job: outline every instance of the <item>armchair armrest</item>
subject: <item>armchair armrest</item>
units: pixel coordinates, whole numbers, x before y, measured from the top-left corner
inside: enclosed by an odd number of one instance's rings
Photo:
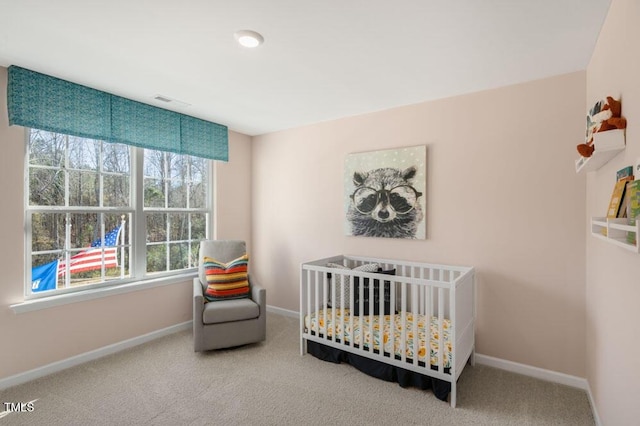
[[[193,279],[193,325],[194,345],[194,349],[196,352],[204,350],[203,335],[203,322],[204,300],[203,292],[199,277]]]
[[[193,295],[194,319],[199,318],[202,320],[202,316],[204,308],[204,299],[202,287],[198,277],[193,279]]]
[[[255,285],[251,287],[251,297],[261,308],[266,309],[266,289],[257,285]]]
[[[249,276],[250,285],[251,289],[251,299],[260,306],[261,312],[266,312],[266,290],[258,284]]]

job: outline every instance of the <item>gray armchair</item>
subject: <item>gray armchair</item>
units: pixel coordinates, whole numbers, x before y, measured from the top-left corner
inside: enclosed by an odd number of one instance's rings
[[[193,322],[194,348],[195,352],[215,349],[232,347],[266,340],[266,290],[260,287],[249,278],[250,286],[250,298],[218,301],[205,303],[204,292],[207,287],[203,263],[203,257],[208,256],[225,263],[235,259],[246,253],[246,246],[244,241],[232,240],[205,240],[201,242],[199,253],[200,262],[198,278],[194,278],[193,287]]]

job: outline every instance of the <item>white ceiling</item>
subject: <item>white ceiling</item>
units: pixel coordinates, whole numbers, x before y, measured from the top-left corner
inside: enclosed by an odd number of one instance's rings
[[[252,135],[528,81],[586,69],[611,0],[224,0],[0,0],[0,66],[17,65],[136,100],[227,125],[230,129]],[[233,32],[247,28],[262,33],[266,42],[254,51],[236,45]],[[159,94],[191,105],[167,105],[153,99]]]

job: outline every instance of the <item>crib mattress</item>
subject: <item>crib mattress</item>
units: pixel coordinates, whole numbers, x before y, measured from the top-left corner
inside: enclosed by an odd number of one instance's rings
[[[373,339],[373,349],[379,351],[381,338],[384,346],[384,352],[393,353],[398,357],[402,356],[403,347],[402,342],[402,313],[394,314],[394,330],[393,347],[390,333],[392,315],[383,316],[383,327],[381,327],[379,315],[373,316],[373,322],[368,315],[363,316],[363,325],[361,331],[360,324],[360,317],[353,316],[353,331],[350,322],[351,315],[349,309],[335,309],[335,325],[333,319],[333,312],[332,308],[326,308],[326,325],[324,309],[305,316],[305,329],[309,332],[330,337],[335,336],[337,340],[342,337],[341,319],[344,315],[344,337],[345,343],[350,343],[353,337],[353,344],[361,347],[364,334],[364,348],[368,349]],[[405,357],[413,360],[417,341],[418,361],[426,363],[427,351],[425,328],[427,317],[423,315],[415,315],[411,313],[406,313],[405,330]],[[438,367],[439,343],[439,319],[433,315],[429,322],[430,331],[429,354],[429,364]],[[443,358],[444,368],[450,368],[451,362],[452,343],[449,338],[450,323],[449,319],[443,319],[442,323],[444,349]],[[413,328],[414,319],[417,323],[418,338],[415,339]]]

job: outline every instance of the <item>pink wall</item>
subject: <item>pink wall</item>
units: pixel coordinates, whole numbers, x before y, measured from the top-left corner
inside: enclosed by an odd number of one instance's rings
[[[583,377],[585,373],[585,177],[574,172],[575,147],[584,133],[585,72],[579,72],[513,86],[347,118],[255,137],[253,141],[253,216],[254,274],[268,290],[269,304],[298,312],[300,262],[337,254],[353,254],[475,266],[477,270],[477,350],[483,354]],[[427,144],[427,240],[419,241],[348,237],[343,234],[343,169],[345,156],[349,153]]]
[[[8,306],[22,301],[24,280],[23,192],[24,166],[24,129],[16,126],[8,127],[6,105],[6,68],[0,67],[0,140],[3,151],[0,157],[0,198],[3,204],[0,226],[0,269],[2,273],[0,281],[0,379],[4,378],[147,333],[192,320],[192,280],[186,280],[181,283],[16,315]],[[250,162],[250,137],[230,131],[230,163],[216,167],[217,203],[220,207],[217,224],[223,228],[222,235],[249,239],[250,219],[250,193],[247,166]],[[229,215],[225,210],[226,205],[234,205],[234,215]]]
[[[246,135],[230,131],[230,157],[228,163],[215,162],[215,196],[214,207],[215,217],[214,221],[215,239],[238,239],[246,241],[249,252],[251,245],[251,137]]]
[[[587,375],[602,423],[608,425],[625,425],[638,424],[640,417],[640,335],[638,331],[640,320],[640,256],[589,236],[587,242],[587,279],[586,283],[587,321]],[[608,95],[622,96],[622,115],[628,119],[625,151],[597,171],[589,174],[587,181],[587,221],[592,216],[604,216],[615,179],[616,171],[628,165],[633,165],[640,156],[640,41],[640,3],[636,0],[613,0],[587,71],[587,106]]]

